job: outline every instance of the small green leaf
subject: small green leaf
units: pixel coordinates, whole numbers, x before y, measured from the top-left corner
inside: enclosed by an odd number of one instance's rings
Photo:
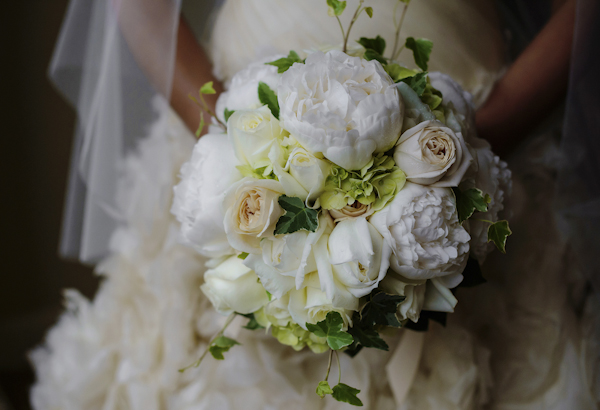
[[[258,90],[258,94],[259,100],[263,105],[267,105],[274,117],[279,118],[279,106],[277,96],[265,82],[259,82]]]
[[[256,319],[254,313],[246,314],[239,314],[238,312],[238,314],[247,318],[250,319],[249,321],[243,328],[251,330],[264,329],[264,326],[260,325]]]
[[[216,92],[213,87],[213,82],[211,81],[206,83],[200,88],[200,94],[216,94]]]
[[[348,333],[341,330],[343,326],[343,320],[339,312],[329,312],[324,320],[315,324],[306,323],[307,330],[313,333],[318,337],[326,337],[329,347],[334,350],[338,350],[351,344],[353,340],[352,336]]]
[[[353,327],[349,328],[348,332],[352,335],[355,342],[357,346],[353,346],[354,349],[358,349],[358,345],[369,348],[374,348],[386,351],[388,351],[389,347],[386,342],[382,339],[377,331],[373,327],[373,325],[367,326],[356,323]]]
[[[404,82],[411,87],[412,90],[420,97],[422,96],[428,84],[427,79],[428,72],[421,72],[413,76],[401,79],[401,82]]]
[[[275,235],[293,233],[303,229],[314,233],[318,227],[318,213],[316,210],[305,207],[304,200],[303,202],[300,198],[281,195],[278,200],[280,206],[286,211],[285,214],[280,217],[276,225],[275,231]]]
[[[361,391],[345,384],[340,383],[334,387],[332,395],[334,399],[341,402],[345,402],[355,406],[363,406],[362,401],[356,396]]]
[[[399,65],[399,64],[394,63],[392,64],[385,65],[385,69],[395,83],[396,83],[406,78],[412,77],[419,73],[418,71],[409,69]]]
[[[278,69],[278,73],[283,73],[289,69],[294,63],[303,63],[303,61],[296,52],[292,50],[288,55],[289,56],[270,62],[264,64],[276,66]]]
[[[363,56],[367,61],[376,60],[380,62],[382,64],[386,64],[387,60],[381,55],[374,50],[370,49],[367,49],[364,54]]]
[[[509,227],[508,221],[502,220],[494,223],[489,226],[488,231],[488,242],[492,241],[496,246],[502,253],[507,253],[505,248],[508,235],[509,237],[512,233]]]
[[[397,314],[398,305],[404,301],[405,297],[400,295],[388,294],[384,292],[379,292],[377,293],[372,293],[371,300],[366,303],[361,310],[360,315],[361,319],[361,323],[368,326],[379,325],[394,327],[401,327],[401,323],[398,319]]]
[[[224,111],[224,115],[225,123],[229,122],[228,121],[228,120],[235,111],[236,110],[228,110],[226,107]]]
[[[486,212],[488,209],[488,204],[487,200],[482,191],[476,188],[472,188],[462,192],[459,188],[453,188],[456,199],[456,203],[459,220],[461,223],[470,218],[476,210],[480,212]]]
[[[376,38],[371,38],[361,37],[357,42],[361,45],[366,49],[370,49],[381,55],[384,53],[386,45],[385,39],[378,35]]]
[[[320,381],[315,392],[322,398],[324,398],[326,394],[332,394],[333,392],[328,382],[329,381]]]
[[[368,16],[371,18],[373,17],[373,11],[372,7],[366,7],[365,10]]]
[[[343,12],[346,6],[346,1],[332,0],[327,0],[327,4],[329,7],[328,14],[333,17],[336,16],[340,16]]]
[[[419,68],[420,68],[424,71],[428,71],[428,63],[433,46],[433,42],[427,39],[421,38],[416,39],[412,37],[408,37],[405,44],[406,48],[412,50],[415,62]]]
[[[245,260],[249,255],[249,253],[245,252],[243,252],[237,256],[240,259]]]
[[[223,353],[229,351],[232,346],[241,344],[234,340],[224,336],[221,336],[213,341],[209,349],[210,352],[213,357],[218,360],[224,360]]]
[[[195,134],[197,138],[198,137],[199,138],[204,127],[205,126],[204,113],[201,112],[201,117],[200,121],[199,126]]]

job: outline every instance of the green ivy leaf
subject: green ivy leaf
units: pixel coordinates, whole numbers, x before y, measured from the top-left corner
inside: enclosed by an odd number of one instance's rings
[[[286,211],[285,214],[280,217],[276,225],[275,231],[275,235],[293,233],[303,229],[314,233],[318,227],[318,212],[313,209],[307,208],[302,200],[296,197],[289,197],[285,195],[281,195],[278,200],[281,207]]]
[[[406,40],[405,47],[413,51],[414,60],[418,67],[424,71],[428,71],[428,63],[433,46],[433,42],[427,39],[421,38],[416,39],[412,37],[408,37]]]
[[[348,332],[352,335],[355,342],[352,347],[356,351],[360,350],[358,345],[369,348],[374,348],[386,351],[388,351],[389,347],[386,342],[382,339],[377,331],[372,326],[366,326],[356,323],[353,327],[349,328]]]
[[[199,138],[203,129],[205,125],[204,114],[205,113],[201,112],[201,117],[198,129],[196,131],[195,136]]]
[[[237,256],[240,259],[245,260],[249,255],[249,253],[245,252],[243,252]]]
[[[489,226],[488,231],[488,242],[492,241],[496,246],[502,253],[507,253],[505,248],[507,239],[512,233],[507,220],[502,220],[494,223]]]
[[[327,0],[327,5],[329,6],[328,13],[331,17],[338,16],[340,16],[343,12],[346,6],[346,1],[332,0]]]
[[[365,10],[368,16],[371,18],[373,17],[373,11],[372,7],[366,7]]]
[[[241,344],[236,341],[225,336],[221,336],[213,341],[209,349],[210,352],[213,357],[218,360],[224,360],[223,353],[229,351],[232,346]]]
[[[401,323],[398,319],[397,314],[398,305],[405,300],[405,296],[389,294],[382,292],[375,293],[374,291],[371,298],[363,307],[360,313],[361,323],[367,326],[380,325],[394,327],[402,327]]]
[[[259,82],[258,90],[258,94],[259,100],[263,105],[267,105],[274,117],[279,118],[279,106],[277,96],[273,91],[267,84],[263,82]]]
[[[418,71],[409,69],[399,65],[399,64],[394,63],[392,64],[385,65],[385,69],[395,83],[396,83],[406,78],[412,77],[419,73]]]
[[[225,123],[229,122],[228,121],[228,120],[235,111],[236,110],[228,110],[226,107],[224,111],[224,115]]]
[[[368,61],[375,60],[379,61],[384,66],[387,62],[387,60],[381,55],[374,50],[370,49],[367,49],[364,54],[363,57]]]
[[[345,402],[355,406],[363,406],[362,401],[356,396],[361,391],[345,384],[340,383],[334,387],[332,395],[334,399],[341,402]]]
[[[361,37],[357,42],[361,45],[366,49],[370,49],[381,55],[384,53],[386,45],[385,39],[378,35],[376,38],[371,38]]]
[[[478,261],[473,258],[469,258],[466,266],[462,274],[464,278],[462,282],[457,286],[462,287],[473,287],[485,283],[486,279],[484,278]]]
[[[211,81],[202,85],[202,86],[200,89],[200,94],[216,94],[216,92],[213,87],[213,81]]]
[[[238,313],[238,314],[247,318],[250,319],[249,321],[243,328],[251,330],[264,329],[264,326],[260,325],[256,319],[254,313],[246,314],[242,314]]]
[[[322,398],[324,398],[326,394],[332,394],[333,392],[328,382],[329,381],[320,381],[315,392]]]
[[[476,188],[472,188],[462,192],[459,188],[452,188],[456,198],[456,203],[459,220],[461,223],[470,218],[476,210],[480,212],[485,212],[488,210],[489,196],[484,195],[482,191]]]
[[[353,338],[349,333],[342,331],[343,324],[343,320],[339,312],[329,312],[324,320],[314,324],[306,323],[307,329],[318,337],[325,337],[330,348],[334,350],[338,350],[353,343]]]
[[[278,73],[283,73],[289,69],[294,63],[302,63],[303,61],[296,52],[292,50],[288,55],[289,56],[270,62],[264,64],[276,66],[278,69]]]
[[[413,76],[404,78],[399,81],[406,83],[420,98],[422,96],[427,87],[428,81],[427,83],[427,78],[428,72],[420,72]]]

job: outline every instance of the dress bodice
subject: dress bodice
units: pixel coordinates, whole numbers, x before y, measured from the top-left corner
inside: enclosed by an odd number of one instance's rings
[[[322,0],[291,1],[287,0],[226,0],[217,14],[208,41],[209,54],[213,61],[216,75],[226,81],[235,73],[256,59],[293,50],[304,50],[326,45],[340,44],[342,37],[338,23],[327,14],[327,3]],[[430,71],[445,71],[475,96],[476,105],[482,102],[503,70],[505,63],[505,48],[493,0],[419,0],[411,3],[402,28],[401,41],[408,37],[424,37],[433,41],[434,47],[430,62]],[[363,14],[355,24],[350,35],[351,39],[380,35],[385,38],[388,49],[386,56],[390,53],[394,43],[395,31],[393,16],[395,0],[370,0],[364,4],[372,6],[374,11],[372,19]],[[346,28],[357,4],[357,0],[350,0],[341,20]],[[404,49],[399,58],[400,62],[410,67],[414,66],[410,51]]]

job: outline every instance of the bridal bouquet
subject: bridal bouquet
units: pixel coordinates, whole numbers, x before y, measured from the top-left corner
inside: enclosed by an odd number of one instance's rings
[[[181,223],[181,240],[209,259],[202,289],[219,313],[230,316],[221,332],[213,339],[207,351],[218,360],[238,342],[224,335],[224,330],[236,314],[249,318],[246,329],[265,329],[280,342],[297,350],[307,347],[316,353],[330,352],[327,374],[316,390],[321,397],[331,393],[335,399],[360,406],[359,390],[340,382],[332,388],[327,382],[333,354],[342,351],[355,356],[361,348],[389,349],[380,332],[386,328],[426,328],[428,318],[444,322],[444,313],[452,312],[457,302],[453,289],[483,282],[478,268],[493,243],[503,252],[510,229],[497,215],[503,208],[503,193],[510,184],[510,173],[491,151],[488,144],[476,137],[470,98],[449,76],[427,72],[432,42],[409,37],[401,49],[395,45],[390,58],[383,57],[387,47],[383,38],[359,38],[356,47],[348,48],[349,29],[363,11],[371,17],[373,10],[361,3],[344,35],[343,46],[324,51],[310,50],[303,59],[296,51],[251,65],[233,78],[228,91],[220,95],[209,134],[200,138],[189,161],[183,167],[172,210]],[[395,62],[402,48],[413,52],[416,68],[408,68]],[[345,2],[327,0],[332,16],[338,18],[345,8]],[[215,93],[210,82],[200,89],[201,106],[204,94]]]

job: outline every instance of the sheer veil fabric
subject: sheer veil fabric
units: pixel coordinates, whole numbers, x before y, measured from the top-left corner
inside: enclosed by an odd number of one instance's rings
[[[233,336],[240,341],[223,363],[207,359],[200,368],[181,373],[176,370],[195,361],[224,322],[200,291],[205,260],[178,242],[178,225],[169,210],[180,167],[191,154],[194,138],[168,106],[178,20],[182,9],[193,25],[199,4],[180,4],[180,0],[72,0],[49,72],[58,87],[77,108],[78,123],[62,242],[63,254],[89,262],[100,261],[96,271],[106,279],[92,302],[73,291],[66,293],[67,311],[32,356],[38,380],[32,391],[33,408],[77,410],[320,409],[347,409],[347,405],[315,396],[315,383],[322,379],[326,358],[307,352],[295,352],[259,332],[240,331]],[[533,142],[511,161],[515,177],[514,213],[516,241],[508,256],[494,255],[485,267],[489,284],[460,292],[460,304],[445,328],[435,325],[421,338],[423,355],[402,400],[396,400],[384,369],[395,355],[369,349],[353,359],[342,355],[341,368],[348,385],[360,386],[365,407],[378,410],[553,409],[596,409],[600,392],[597,376],[600,346],[597,339],[599,301],[585,295],[584,283],[575,271],[572,256],[554,224],[553,197],[566,191],[582,169],[591,188],[595,186],[592,152],[580,149],[594,143],[574,129],[593,129],[593,115],[578,119],[580,97],[594,95],[578,85],[592,61],[576,55],[572,77],[567,118],[582,128],[570,128],[563,142],[564,152],[575,152],[580,163],[562,173],[557,189],[551,175],[557,170],[546,165],[555,159]],[[214,63],[215,73],[224,80],[255,59],[289,51],[318,47],[317,42],[338,42],[338,27],[328,18],[324,0],[229,0],[204,3],[204,7],[220,6],[204,39]],[[481,103],[504,68],[504,47],[491,0],[413,0],[404,33],[434,39],[433,68],[451,72]],[[366,19],[355,27],[355,36],[385,35],[389,48],[392,0],[373,0],[374,22]],[[593,210],[594,195],[560,204],[574,237],[583,232],[578,205]],[[592,0],[581,0],[577,43],[589,51],[594,43],[587,13],[599,14]],[[155,62],[152,73],[143,73],[138,64],[141,58]],[[588,240],[582,242],[583,255],[597,255]],[[402,345],[402,335],[388,338],[391,346]],[[148,48],[130,38],[147,39]],[[358,1],[349,0],[349,10]],[[196,23],[196,33],[205,31]]]

